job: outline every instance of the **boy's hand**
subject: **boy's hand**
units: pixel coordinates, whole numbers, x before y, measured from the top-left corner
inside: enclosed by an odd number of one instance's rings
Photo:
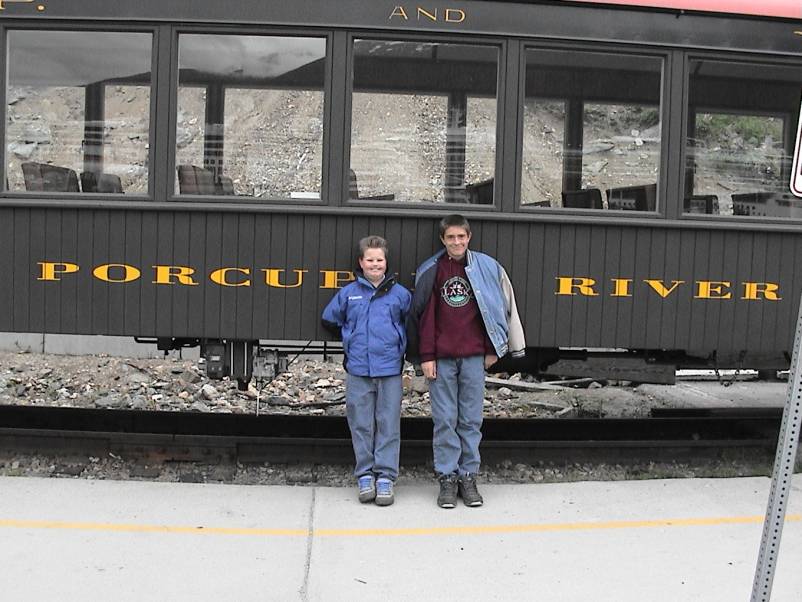
[[[484,365],[485,369],[487,369],[498,361],[498,357],[496,355],[492,354],[486,354],[484,360]]]
[[[426,379],[429,380],[436,380],[436,360],[432,360],[430,361],[426,361],[421,363],[421,368]]]

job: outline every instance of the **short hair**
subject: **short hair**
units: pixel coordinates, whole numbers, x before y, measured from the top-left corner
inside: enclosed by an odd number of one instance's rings
[[[439,223],[439,229],[440,237],[442,238],[449,227],[459,227],[464,228],[467,233],[470,234],[471,230],[468,220],[461,214],[451,214],[442,218]]]
[[[384,252],[385,258],[387,258],[388,252],[388,242],[383,238],[376,235],[370,235],[361,239],[358,244],[358,258],[362,259],[367,249],[380,249]]]

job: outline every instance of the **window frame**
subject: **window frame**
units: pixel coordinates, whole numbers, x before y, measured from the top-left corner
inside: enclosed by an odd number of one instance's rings
[[[245,205],[268,206],[329,206],[327,183],[329,176],[331,124],[332,120],[331,114],[333,47],[333,31],[313,28],[301,28],[222,26],[173,26],[171,32],[171,45],[170,66],[171,70],[169,102],[170,103],[167,148],[167,171],[165,197],[168,202],[215,204],[228,204],[233,203]],[[179,77],[179,44],[181,34],[309,38],[317,38],[325,41],[323,96],[323,124],[322,129],[320,199],[279,197],[274,196],[266,197],[180,194],[176,190],[177,120]]]
[[[128,201],[153,201],[156,197],[157,180],[154,167],[155,162],[157,126],[158,75],[159,55],[159,25],[133,25],[113,23],[61,23],[53,24],[41,22],[17,23],[0,27],[0,42],[6,50],[6,60],[2,66],[2,76],[0,95],[4,133],[7,134],[6,126],[8,118],[7,92],[9,83],[9,32],[24,31],[96,33],[145,33],[151,35],[151,73],[150,85],[147,162],[148,168],[147,191],[143,193],[112,194],[102,193],[31,191],[25,190],[7,190],[4,181],[0,191],[0,200],[11,198],[39,198],[60,201],[91,201],[102,200],[114,203]],[[7,140],[4,134],[3,144],[0,150],[0,161],[2,161],[2,177],[8,178],[8,160]]]
[[[373,207],[387,209],[394,208],[434,211],[452,208],[461,212],[476,212],[499,213],[503,211],[502,202],[502,186],[504,167],[502,147],[503,143],[506,89],[507,51],[510,39],[485,36],[462,36],[443,34],[434,34],[409,33],[394,31],[360,31],[348,30],[347,35],[345,96],[343,126],[342,179],[338,197],[342,199],[342,205],[350,207]],[[493,200],[492,204],[449,203],[445,202],[394,200],[390,201],[350,199],[349,188],[349,174],[351,154],[352,132],[352,112],[354,61],[354,43],[356,39],[365,40],[434,43],[443,44],[487,46],[497,49],[496,80],[496,140],[494,158],[494,179]]]
[[[520,213],[540,216],[547,215],[561,216],[570,215],[580,215],[602,218],[620,219],[622,217],[633,219],[664,219],[670,215],[670,197],[668,193],[671,170],[670,165],[670,150],[667,143],[670,125],[673,120],[670,87],[673,55],[671,49],[642,45],[624,45],[606,42],[593,43],[583,42],[560,42],[523,39],[521,45],[519,61],[519,80],[517,125],[515,211]],[[660,136],[657,187],[656,208],[652,211],[635,211],[615,209],[592,209],[534,206],[523,203],[522,179],[524,155],[523,151],[524,113],[526,86],[526,55],[529,50],[542,51],[583,52],[653,58],[661,61],[659,98]]]
[[[684,50],[683,55],[683,76],[682,130],[679,166],[679,213],[676,219],[686,222],[712,223],[733,225],[738,224],[792,225],[802,223],[802,217],[795,217],[707,214],[685,212],[683,204],[685,192],[686,164],[688,157],[688,144],[690,136],[688,129],[690,117],[691,65],[694,60],[740,64],[751,64],[759,66],[774,66],[796,68],[802,73],[802,60],[794,57],[774,55],[766,55],[743,52],[731,52],[692,50]],[[802,117],[797,107],[786,114],[778,113],[763,109],[758,112],[744,112],[745,115],[751,115],[783,118],[783,145],[787,142],[786,138],[790,137],[790,146],[791,154],[789,163],[793,163],[793,144],[796,131],[791,122],[785,122],[785,116],[802,121]],[[724,110],[706,104],[696,106],[712,114],[723,114]],[[790,174],[783,174],[783,184],[790,194]],[[726,114],[737,114],[736,110],[731,110]],[[800,80],[800,88],[802,91],[802,74]]]

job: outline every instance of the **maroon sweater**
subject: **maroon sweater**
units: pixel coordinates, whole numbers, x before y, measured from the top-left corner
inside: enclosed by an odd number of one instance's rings
[[[465,272],[465,256],[460,260],[452,260],[447,253],[439,257],[433,292],[419,321],[419,347],[421,362],[429,361],[440,358],[457,358],[494,353],[493,347],[487,335],[481,315],[468,279]]]

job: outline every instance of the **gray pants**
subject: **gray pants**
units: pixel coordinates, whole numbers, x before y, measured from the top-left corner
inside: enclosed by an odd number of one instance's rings
[[[479,445],[481,440],[481,432],[484,392],[484,356],[479,355],[462,358],[436,359],[436,379],[429,382],[434,427],[433,440],[434,468],[438,474],[472,474],[478,472],[480,465]]]
[[[355,477],[369,474],[394,480],[398,477],[400,445],[400,421],[402,390],[402,382],[401,375],[375,378],[355,376],[348,373],[346,383],[346,409],[355,457]]]

